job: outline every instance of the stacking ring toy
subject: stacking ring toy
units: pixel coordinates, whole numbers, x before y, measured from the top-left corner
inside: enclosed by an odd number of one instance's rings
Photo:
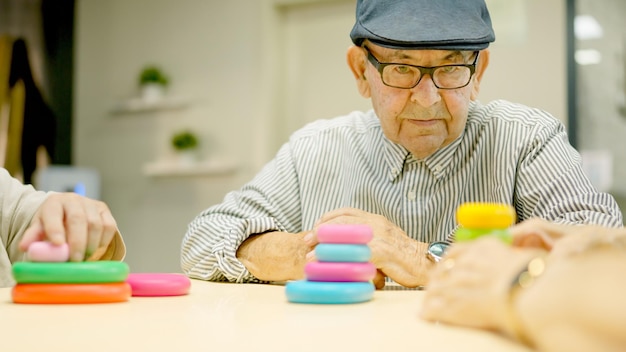
[[[129,300],[131,293],[131,289],[129,284],[125,282],[117,283],[93,284],[18,284],[13,287],[12,292],[12,299],[14,303],[37,304],[71,304],[94,303],[104,303],[123,302]]]
[[[371,257],[371,250],[367,245],[359,244],[330,244],[320,243],[315,248],[315,256],[319,262],[367,262]]]
[[[368,262],[363,263],[333,262],[310,262],[305,265],[305,273],[307,280],[312,281],[345,282],[366,282],[371,280],[375,277],[376,271],[376,267],[372,264]]]
[[[459,227],[455,232],[455,240],[458,242],[469,241],[474,240],[480,237],[487,235],[498,238],[504,242],[508,244],[512,244],[512,236],[508,230],[504,229],[474,229]]]
[[[13,264],[12,269],[14,278],[17,283],[101,283],[122,282],[126,280],[130,269],[126,263],[117,261],[95,261],[93,262],[69,262],[55,263],[33,262],[17,262]]]
[[[332,243],[355,244],[367,244],[373,237],[373,233],[370,226],[361,224],[328,224],[324,225],[320,225],[317,231],[317,238],[319,243]]]
[[[69,245],[65,243],[59,245],[55,245],[50,242],[46,241],[38,241],[30,244],[27,251],[27,256],[28,260],[36,262],[65,262],[69,260]]]
[[[368,282],[347,282],[343,283],[329,282],[315,282],[303,280],[291,281],[286,284],[286,295],[289,302],[298,303],[321,304],[339,304],[358,303],[368,301],[372,299],[375,288],[373,284]]]
[[[132,291],[132,296],[175,296],[188,294],[191,283],[190,279],[186,276],[182,274],[166,273],[130,273],[125,281],[130,284]]]
[[[516,219],[516,213],[514,208],[510,204],[496,203],[464,203],[457,208],[456,217],[460,226],[468,228],[506,228],[514,224]]]

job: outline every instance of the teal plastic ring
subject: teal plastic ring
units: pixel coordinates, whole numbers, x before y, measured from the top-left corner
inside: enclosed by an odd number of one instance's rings
[[[371,250],[368,245],[350,244],[318,244],[315,248],[315,256],[319,262],[367,262],[371,257]]]
[[[14,278],[17,283],[106,283],[121,282],[125,281],[129,273],[129,267],[125,262],[113,261],[94,261],[92,262],[17,262],[13,264],[12,269]]]
[[[286,284],[286,294],[288,301],[294,303],[317,304],[344,304],[359,303],[371,300],[373,296],[375,289],[374,285],[369,282],[315,282],[303,280],[291,281]]]

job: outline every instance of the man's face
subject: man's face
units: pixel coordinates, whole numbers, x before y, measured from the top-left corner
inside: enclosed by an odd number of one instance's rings
[[[374,109],[380,119],[383,131],[386,137],[408,149],[415,157],[421,159],[427,157],[453,141],[461,135],[466,123],[470,101],[473,96],[472,92],[479,81],[474,75],[467,86],[455,89],[438,89],[434,84],[430,75],[424,75],[418,85],[410,89],[393,88],[384,84],[378,71],[367,59],[367,53],[362,49],[365,59],[365,69],[363,73]],[[471,64],[476,56],[471,52],[432,50],[399,50],[387,48],[368,43],[367,47],[373,56],[381,63],[401,63],[428,67],[453,64]]]

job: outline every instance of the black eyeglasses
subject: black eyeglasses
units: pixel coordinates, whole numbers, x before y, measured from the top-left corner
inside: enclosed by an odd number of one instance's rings
[[[457,64],[426,67],[406,64],[392,63],[381,63],[373,56],[367,47],[363,46],[368,55],[368,60],[378,71],[384,84],[395,88],[410,89],[418,85],[424,75],[429,74],[435,86],[439,89],[456,89],[464,87],[468,85],[475,70],[479,52],[475,51],[475,58],[473,64]]]

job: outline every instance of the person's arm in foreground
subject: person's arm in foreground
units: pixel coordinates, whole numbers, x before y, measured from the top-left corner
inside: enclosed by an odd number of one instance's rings
[[[626,288],[626,277],[622,274],[626,268],[626,237],[612,237],[598,241],[582,250],[570,251],[578,246],[571,244],[594,236],[588,234],[560,240],[554,247],[555,254],[561,244],[566,248],[561,252],[569,255],[547,255],[545,271],[528,288],[514,288],[511,283],[533,258],[546,256],[546,251],[509,247],[493,238],[483,238],[468,244],[457,244],[452,247],[441,266],[434,270],[424,301],[422,317],[429,320],[498,331],[544,351],[617,351],[626,349],[626,329],[623,324],[626,319],[626,307],[623,303],[622,293]]]

